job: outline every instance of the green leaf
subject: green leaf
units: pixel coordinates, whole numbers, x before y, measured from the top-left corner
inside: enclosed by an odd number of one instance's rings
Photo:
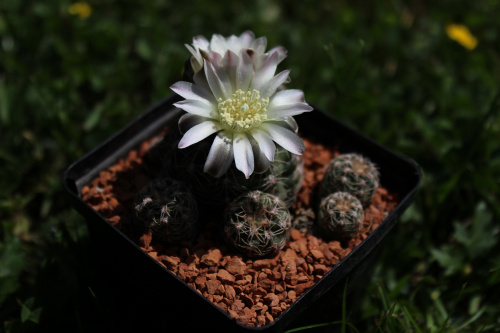
[[[20,240],[17,238],[12,238],[12,240],[0,244],[0,305],[6,297],[16,292],[20,286],[19,277],[26,265],[25,254],[23,251]]]
[[[467,228],[462,224],[457,222],[454,223],[455,232],[454,235],[458,242],[462,244],[466,247],[467,252],[472,259],[486,254],[496,243],[496,239],[498,232],[498,227],[493,226],[493,215],[487,208],[485,202],[479,202],[476,206],[474,215],[471,226]]]
[[[7,126],[9,123],[10,118],[9,111],[9,98],[4,80],[0,79],[0,124]]]
[[[104,109],[104,105],[103,104],[99,104],[92,110],[85,121],[83,125],[83,129],[86,131],[91,131],[98,123],[101,118],[102,113]]]
[[[439,249],[430,249],[431,254],[434,259],[438,262],[441,267],[445,269],[444,276],[449,276],[463,270],[465,266],[464,258],[461,252],[453,246],[448,244],[443,246]]]
[[[24,323],[28,321],[30,321],[34,323],[39,323],[39,319],[42,311],[41,307],[31,310],[33,308],[34,304],[34,297],[30,298],[22,305],[21,310],[21,322]]]

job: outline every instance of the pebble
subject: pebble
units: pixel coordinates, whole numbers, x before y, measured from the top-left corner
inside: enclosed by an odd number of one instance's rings
[[[118,229],[137,241],[141,248],[200,293],[242,324],[250,326],[261,326],[269,324],[329,271],[385,219],[388,213],[396,207],[398,200],[397,196],[383,188],[378,188],[370,206],[365,210],[364,233],[351,240],[345,249],[340,242],[333,240],[323,240],[295,229],[291,230],[289,243],[276,257],[253,260],[245,259],[231,251],[224,245],[215,242],[209,232],[201,233],[198,242],[176,245],[164,246],[152,240],[151,231],[139,235],[134,234],[131,227],[130,208],[137,192],[149,181],[145,174],[142,159],[147,152],[151,142],[145,141],[138,150],[131,150],[127,157],[121,159],[114,165],[100,172],[98,177],[83,187],[81,193],[82,199],[88,203]],[[339,153],[333,148],[326,148],[320,144],[305,138],[304,142],[306,149],[303,158],[305,164],[303,186],[297,196],[298,200],[291,208],[291,212],[302,207],[307,210],[315,187],[323,177],[325,165]],[[120,178],[120,173],[128,175]]]

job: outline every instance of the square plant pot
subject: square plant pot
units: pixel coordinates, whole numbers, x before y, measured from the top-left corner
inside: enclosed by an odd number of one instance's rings
[[[280,332],[300,326],[314,324],[337,319],[345,286],[348,294],[363,292],[368,272],[374,268],[377,254],[384,240],[413,199],[421,179],[421,169],[412,161],[393,152],[345,125],[319,109],[296,117],[300,132],[325,144],[339,147],[340,152],[355,152],[367,157],[379,167],[381,185],[399,198],[397,205],[375,229],[347,255],[317,281],[271,322],[259,327],[252,327],[239,323],[145,252],[140,247],[82,199],[82,189],[103,171],[116,163],[134,149],[138,149],[144,141],[157,136],[160,132],[178,126],[175,122],[182,111],[173,106],[180,98],[173,94],[148,110],[90,152],[68,167],[63,180],[72,205],[85,219],[90,235],[89,257],[91,274],[88,282],[102,310],[103,321],[113,329],[126,331],[151,329],[168,331],[245,332],[259,331],[264,332]]]

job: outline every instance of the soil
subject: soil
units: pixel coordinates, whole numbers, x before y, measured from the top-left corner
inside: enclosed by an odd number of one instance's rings
[[[134,225],[133,201],[136,193],[154,177],[155,173],[148,161],[148,152],[160,140],[156,137],[142,143],[138,149],[131,150],[126,158],[121,159],[114,165],[100,172],[99,176],[82,188],[82,198],[119,230],[139,245],[141,249],[241,324],[249,326],[262,326],[270,323],[276,318],[309,288],[337,264],[367,237],[398,204],[397,195],[390,193],[383,187],[378,188],[370,205],[364,209],[364,219],[362,228],[354,238],[341,242],[337,240],[323,239],[313,233],[314,217],[313,201],[315,190],[329,161],[340,153],[335,147],[326,146],[309,138],[304,138],[306,149],[304,156],[304,176],[302,188],[298,194],[297,201],[290,209],[294,225],[289,243],[275,257],[260,259],[246,258],[225,245],[219,234],[213,232],[216,221],[207,214],[201,218],[201,231],[196,240],[173,245],[163,244],[152,239],[151,232],[137,229]]]

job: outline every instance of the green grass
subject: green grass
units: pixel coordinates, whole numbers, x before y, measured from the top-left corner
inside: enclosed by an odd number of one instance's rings
[[[284,1],[235,1],[220,3],[201,1],[89,1],[93,13],[85,20],[68,12],[71,1],[40,1],[4,0],[0,2],[0,250],[0,332],[26,332],[49,326],[55,331],[65,326],[76,332],[89,329],[85,319],[99,311],[98,300],[82,282],[85,271],[85,243],[89,240],[81,217],[70,208],[61,183],[63,169],[151,105],[171,93],[169,86],[180,78],[182,67],[189,54],[183,45],[199,34],[238,34],[247,28],[267,37],[269,45],[284,45],[290,53],[281,68],[291,68],[291,87],[304,90],[307,100],[390,148],[415,160],[423,169],[424,179],[415,201],[390,235],[360,306],[347,312],[341,324],[327,328],[365,332],[494,332],[500,330],[500,244],[499,239],[500,199],[500,97],[500,26],[498,19],[500,4],[497,0],[467,1],[302,1],[291,3]],[[466,25],[480,43],[470,51],[446,35],[448,22]]]

